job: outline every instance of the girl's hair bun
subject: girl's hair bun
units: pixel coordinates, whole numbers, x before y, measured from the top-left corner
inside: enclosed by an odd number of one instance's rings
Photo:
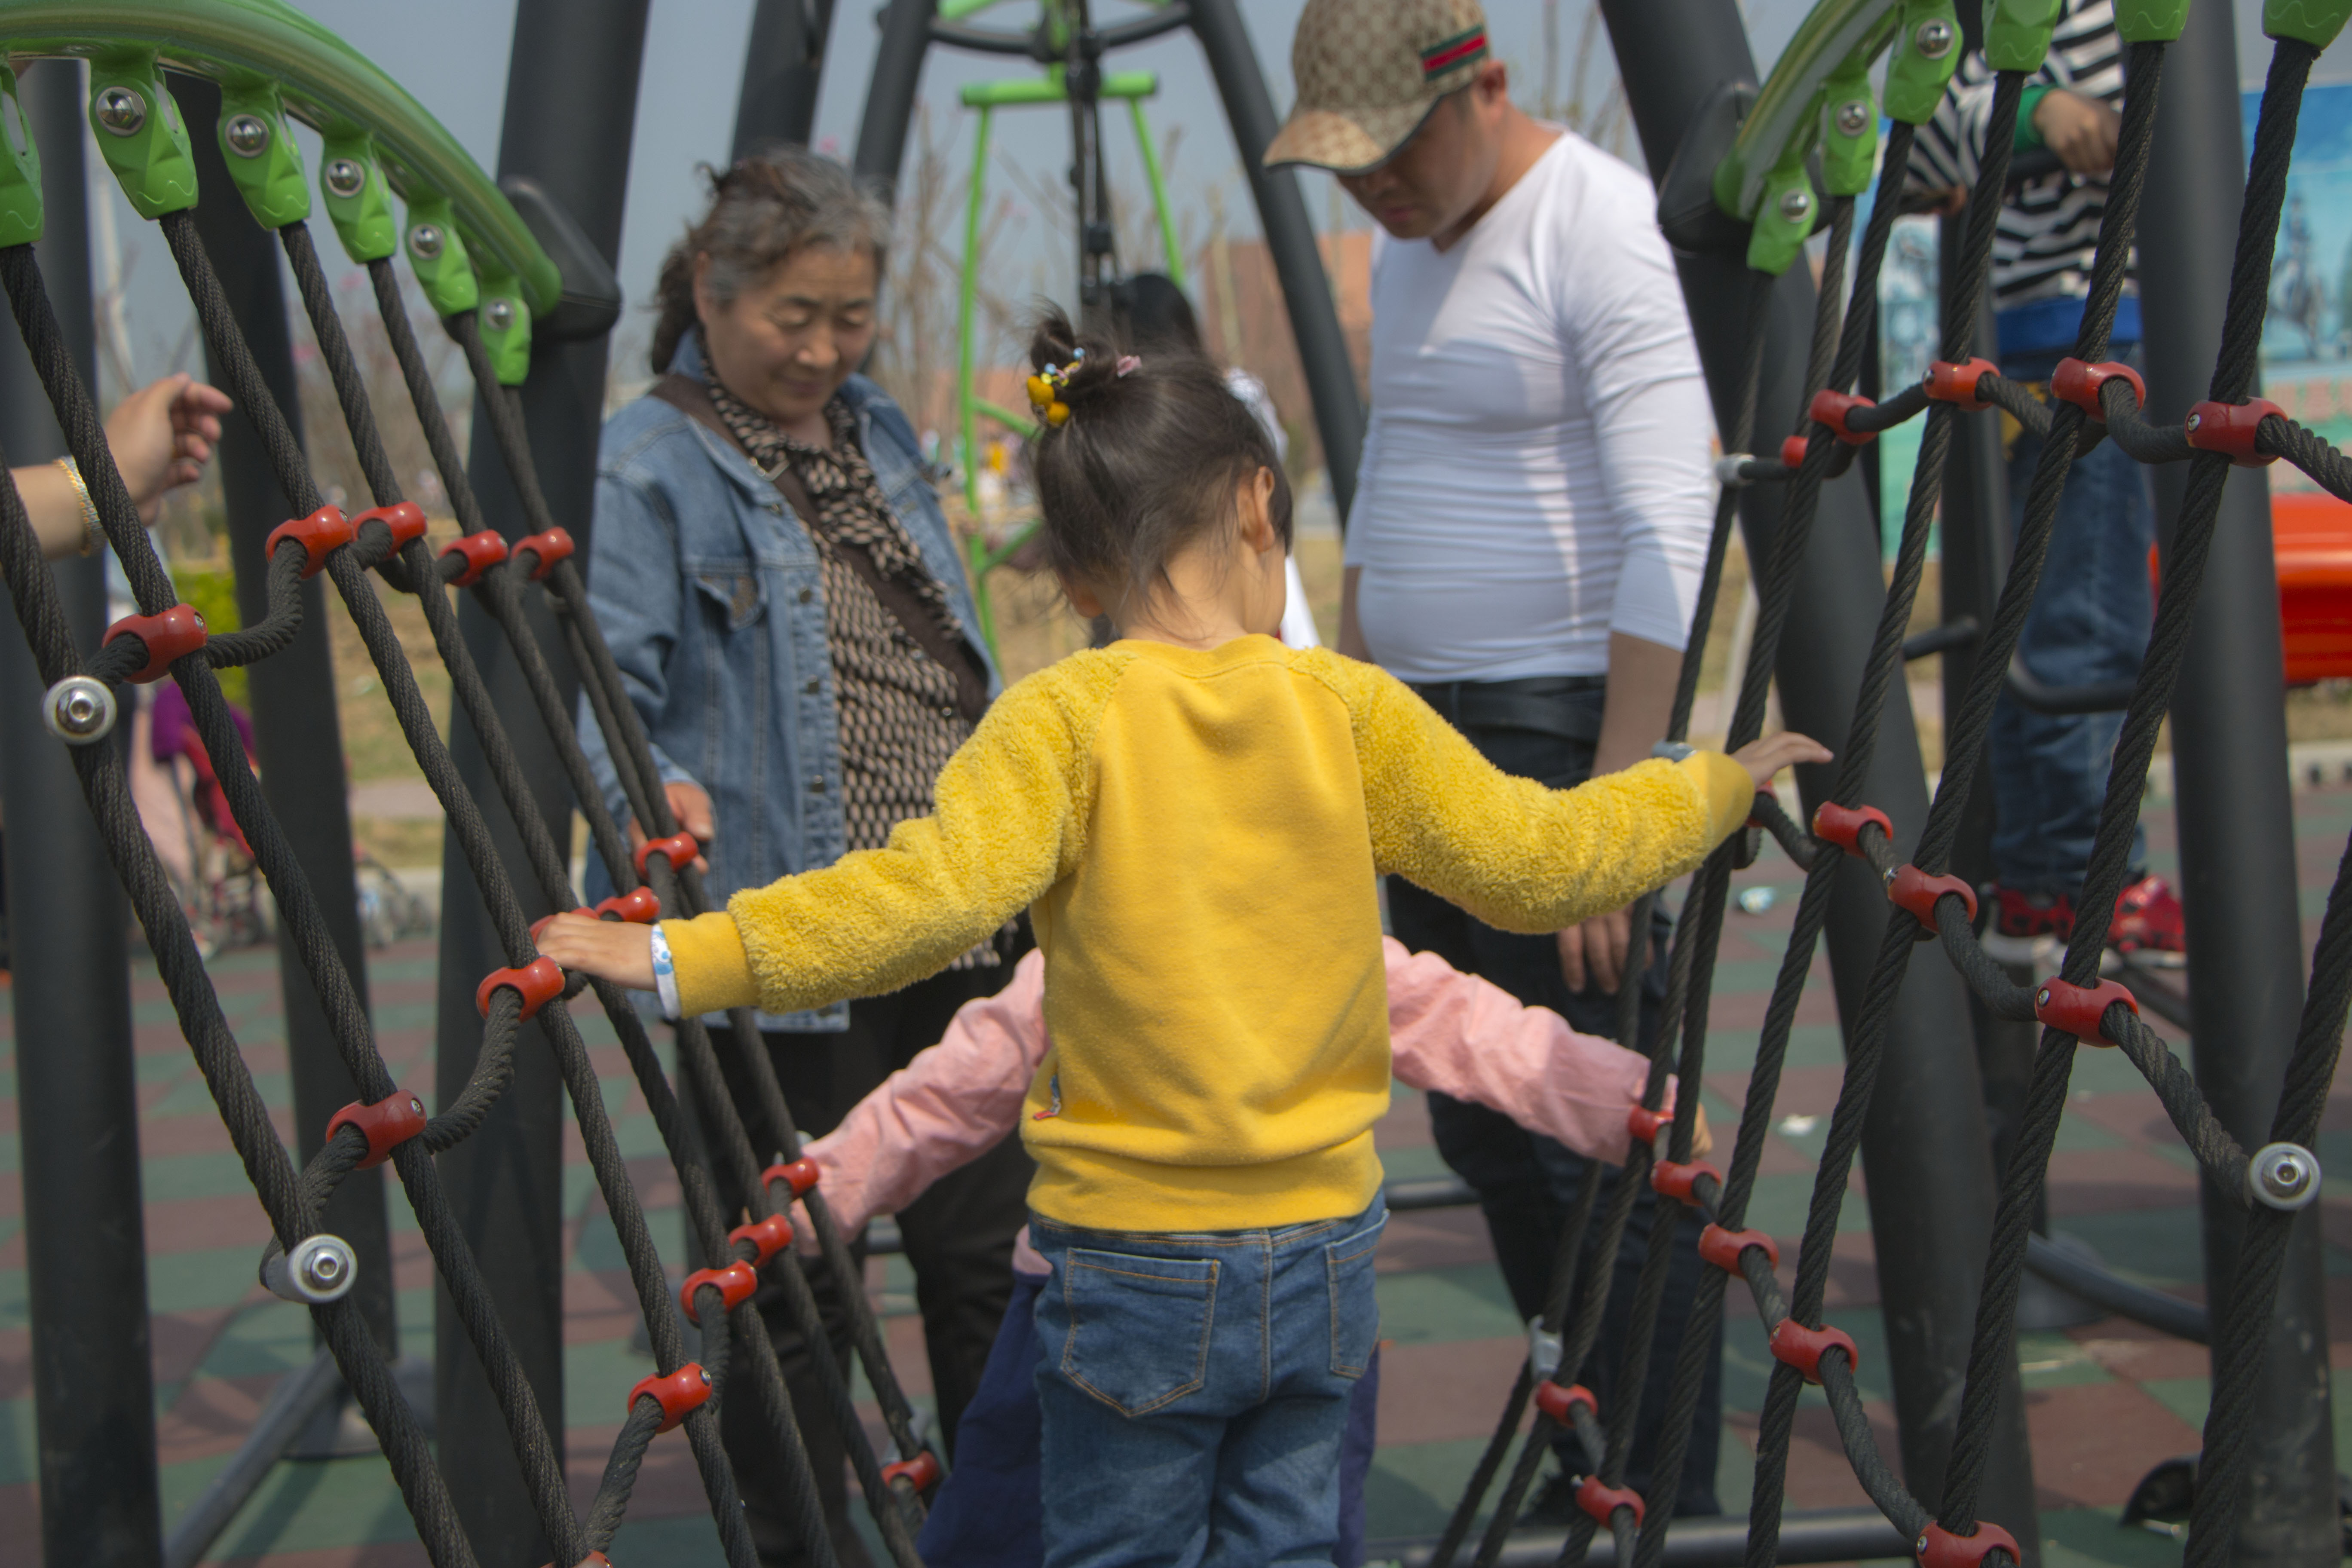
[[[1098,394],[1115,378],[1116,346],[1101,339],[1080,335],[1059,309],[1049,307],[1041,317],[1033,334],[1029,353],[1032,369],[1041,374],[1058,367],[1059,400],[1074,409]]]

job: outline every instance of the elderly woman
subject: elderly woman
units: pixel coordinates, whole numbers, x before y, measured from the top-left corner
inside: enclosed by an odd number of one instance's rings
[[[904,413],[856,368],[872,344],[889,214],[836,163],[792,148],[749,158],[716,179],[710,210],[669,252],[661,275],[652,390],[607,422],[601,445],[590,593],[656,750],[672,810],[703,845],[716,899],[884,844],[895,824],[930,813],[934,778],[998,689],[955,549]],[[1010,1139],[962,1178],[933,1191],[898,1217],[917,1277],[934,1390],[945,1435],[971,1394],[1010,1294],[1012,1240],[1024,1219],[1029,1161]],[[1015,956],[1010,934],[902,993],[816,1014],[761,1017],[764,1043],[803,1131],[826,1131],[866,1092],[940,1036],[959,1005],[1001,988]],[[765,1563],[794,1561],[794,1534],[752,1401],[728,1400],[726,1430]],[[835,1541],[845,1563],[865,1559],[845,1521],[841,1447],[808,1423]],[[743,1084],[734,1098],[763,1158],[781,1142]],[[601,737],[583,715],[583,734],[616,809],[623,799]],[[808,1365],[778,1311],[770,1318],[790,1372]],[[797,1374],[794,1403],[804,1412],[824,1407]]]

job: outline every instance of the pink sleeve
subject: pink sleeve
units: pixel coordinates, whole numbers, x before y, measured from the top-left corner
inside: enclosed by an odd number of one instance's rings
[[[1501,1111],[1529,1131],[1548,1135],[1585,1156],[1622,1164],[1629,1150],[1628,1111],[1640,1100],[1649,1067],[1645,1058],[1601,1038],[1577,1033],[1550,1010],[1526,1006],[1487,981],[1458,973],[1433,953],[1410,953],[1402,943],[1385,938],[1394,1077],[1411,1087],[1444,1092]],[[1675,1103],[1671,1079],[1665,1105]]]
[[[803,1152],[818,1163],[824,1190],[845,1233],[853,1233],[878,1214],[895,1213],[940,1178],[991,1149],[1017,1124],[1021,1102],[1048,1045],[1043,1016],[1043,954],[1034,950],[1020,961],[1008,985],[994,996],[971,1001],[960,1009],[940,1043],[922,1051],[856,1105],[835,1131],[805,1145]]]

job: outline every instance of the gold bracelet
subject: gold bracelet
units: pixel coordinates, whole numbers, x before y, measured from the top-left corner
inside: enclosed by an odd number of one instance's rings
[[[83,536],[79,554],[84,557],[89,556],[98,549],[104,537],[98,510],[75,460],[69,457],[56,458],[56,465],[64,474],[76,494],[80,507]]]

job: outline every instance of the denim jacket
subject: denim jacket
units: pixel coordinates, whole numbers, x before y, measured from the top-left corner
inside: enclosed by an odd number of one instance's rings
[[[588,586],[591,601],[646,729],[665,782],[693,782],[710,795],[717,827],[707,883],[714,900],[836,860],[845,851],[837,724],[819,555],[810,535],[773,486],[734,445],[670,405],[647,395],[607,420],[601,437]],[[903,411],[868,379],[853,375],[843,388],[881,492],[939,580],[996,691],[1002,682],[972,631],[978,624],[960,555],[921,463],[916,436]],[[579,732],[607,803],[624,823],[629,816],[614,763],[583,698]],[[845,1005],[761,1021],[764,1028],[835,1031],[847,1026]],[[669,368],[699,380],[704,371],[698,336],[688,333]],[[592,855],[591,899],[610,893],[605,870]]]

